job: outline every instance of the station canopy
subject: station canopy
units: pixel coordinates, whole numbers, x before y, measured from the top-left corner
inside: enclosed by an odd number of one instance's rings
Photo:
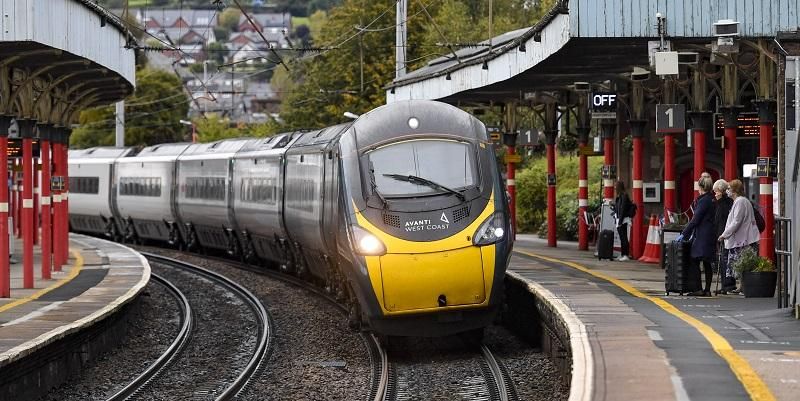
[[[461,50],[433,60],[423,67],[397,79],[387,87],[387,102],[411,99],[434,99],[453,103],[466,102],[485,103],[490,101],[523,100],[530,92],[563,89],[576,82],[597,82],[629,77],[635,67],[650,68],[650,48],[660,40],[657,31],[657,14],[661,13],[666,25],[666,39],[675,51],[709,52],[715,38],[713,32],[714,24],[722,20],[738,21],[739,38],[774,38],[778,32],[798,30],[798,2],[761,0],[738,2],[724,0],[619,0],[613,1],[577,0],[560,0],[535,26],[506,33],[481,43],[481,46]]]

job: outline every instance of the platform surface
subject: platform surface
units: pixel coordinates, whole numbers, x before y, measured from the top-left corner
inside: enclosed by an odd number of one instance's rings
[[[597,261],[592,251],[578,251],[576,244],[560,242],[558,248],[547,247],[546,242],[533,236],[518,235],[509,271],[536,284],[568,308],[586,328],[592,372],[587,387],[591,400],[748,400],[800,400],[800,323],[788,309],[777,309],[777,300],[773,298],[745,298],[739,295],[723,295],[711,297],[665,296],[663,271],[659,265],[635,262]]]
[[[35,289],[23,289],[21,254],[21,241],[15,241],[15,262],[11,266],[11,298],[0,299],[0,368],[13,361],[23,358],[38,349],[105,318],[135,298],[144,288],[150,278],[150,266],[140,254],[122,245],[86,236],[70,234],[70,259],[60,272],[53,272],[50,280],[41,280],[40,249],[35,247],[34,269]]]

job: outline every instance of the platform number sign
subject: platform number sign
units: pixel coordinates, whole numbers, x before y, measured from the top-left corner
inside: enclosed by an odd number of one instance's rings
[[[659,133],[685,133],[685,105],[681,104],[658,104],[656,107],[656,131]]]

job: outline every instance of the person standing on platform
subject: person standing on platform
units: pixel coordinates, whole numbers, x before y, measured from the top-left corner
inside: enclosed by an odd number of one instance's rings
[[[617,225],[617,229],[620,239],[621,256],[616,260],[621,261],[626,261],[630,260],[629,255],[629,247],[628,232],[627,228],[631,223],[633,204],[627,194],[625,186],[622,181],[617,181],[615,187],[617,195],[614,206],[614,210],[616,215]]]
[[[747,247],[751,247],[758,253],[758,243],[760,235],[753,211],[753,206],[744,194],[744,187],[740,180],[736,179],[730,182],[729,194],[733,201],[733,205],[726,221],[725,231],[719,236],[719,240],[724,240],[724,246],[728,251],[728,258],[727,262],[729,266],[733,266],[740,256],[742,251]],[[740,288],[733,291],[731,292],[740,292]]]
[[[700,196],[695,201],[696,206],[692,218],[680,235],[684,238],[689,238],[693,239],[691,247],[691,265],[688,274],[690,286],[693,290],[689,295],[698,296],[711,296],[710,290],[713,277],[712,261],[715,255],[715,228],[714,224],[715,208],[712,192],[713,183],[711,177],[702,177],[698,182]],[[705,275],[705,285],[703,288],[700,276],[700,266],[702,262]]]
[[[724,179],[719,179],[713,185],[713,190],[715,199],[716,209],[714,217],[715,237],[719,238],[724,231],[733,203],[733,199],[727,195],[729,188],[729,184]],[[721,293],[726,293],[732,291],[736,288],[736,283],[732,269],[727,262],[728,256],[728,251],[724,246],[722,242],[717,242],[718,269],[720,269],[722,280],[721,287],[722,285]]]

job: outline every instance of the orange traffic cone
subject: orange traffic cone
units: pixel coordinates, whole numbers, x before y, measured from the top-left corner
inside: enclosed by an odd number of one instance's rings
[[[642,257],[639,258],[638,261],[648,263],[659,263],[661,254],[661,247],[659,238],[657,218],[655,215],[651,215],[645,247]]]

